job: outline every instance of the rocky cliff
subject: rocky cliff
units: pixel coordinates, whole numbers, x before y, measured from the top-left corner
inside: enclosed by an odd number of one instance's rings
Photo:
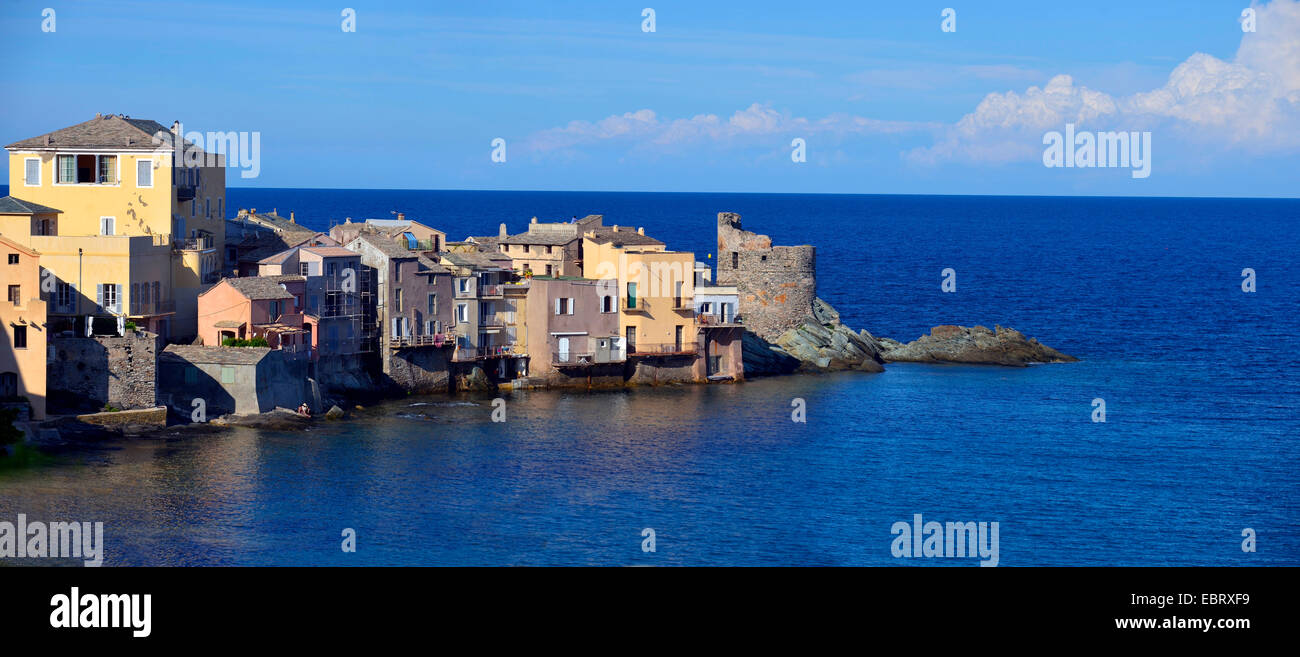
[[[769,342],[754,334],[747,332],[744,337],[743,354],[746,375],[758,376],[803,371],[820,372],[850,370],[869,372],[880,372],[884,370],[878,341],[866,331],[856,332],[841,323],[839,313],[821,298],[815,298],[810,315],[797,325],[781,334],[774,342]]]

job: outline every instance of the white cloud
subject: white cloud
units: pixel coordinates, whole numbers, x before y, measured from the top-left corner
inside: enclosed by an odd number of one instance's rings
[[[1256,5],[1257,33],[1245,33],[1233,62],[1228,62],[1197,52],[1174,69],[1163,87],[1121,98],[1074,84],[1069,75],[1056,75],[1045,88],[1031,87],[1023,94],[1012,92],[990,94],[972,111],[948,129],[934,145],[909,151],[908,160],[925,165],[950,160],[996,163],[1036,159],[1042,152],[1036,137],[1070,122],[1094,129],[1150,129],[1157,126],[1170,126],[1186,140],[1263,152],[1289,151],[1300,147],[1300,0],[1275,0],[1269,5]]]
[[[885,121],[844,114],[834,114],[815,120],[779,112],[768,105],[755,103],[724,120],[715,114],[701,114],[688,118],[662,120],[654,111],[647,109],[611,116],[595,122],[573,121],[565,126],[541,131],[528,137],[523,145],[526,151],[540,153],[564,150],[586,144],[623,141],[642,147],[671,147],[706,142],[733,144],[775,135],[811,136],[821,134],[846,135],[893,134],[917,131],[932,131],[938,128],[936,124]]]

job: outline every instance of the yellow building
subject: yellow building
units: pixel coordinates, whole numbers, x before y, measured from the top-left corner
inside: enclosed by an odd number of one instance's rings
[[[39,254],[32,250],[0,234],[0,289],[4,290],[5,296],[0,302],[0,403],[22,397],[27,399],[33,420],[45,419],[47,348],[46,303],[41,299]]]
[[[224,241],[225,157],[204,152],[178,136],[179,122],[169,129],[156,122],[117,115],[98,115],[92,120],[8,145],[12,213],[0,215],[0,231],[16,242],[41,253],[41,265],[55,277],[43,288],[49,305],[51,329],[85,332],[85,317],[124,317],[171,340],[187,340],[195,336],[197,296],[220,278]],[[184,150],[171,146],[178,141]]]
[[[697,352],[697,331],[694,308],[694,253],[668,251],[662,242],[630,229],[615,226],[611,229],[585,232],[583,239],[582,262],[585,277],[605,282],[601,296],[602,311],[616,305],[619,313],[620,335],[624,337],[627,354],[692,354]]]

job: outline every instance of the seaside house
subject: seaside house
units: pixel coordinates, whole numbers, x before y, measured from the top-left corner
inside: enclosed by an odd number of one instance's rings
[[[0,284],[6,295],[0,302],[0,407],[26,402],[30,419],[44,419],[46,411],[47,342],[48,334],[46,311],[47,304],[40,296],[40,254],[0,234]]]
[[[515,271],[522,275],[528,274],[546,276],[582,276],[581,254],[584,233],[589,231],[604,232],[602,215],[590,215],[568,222],[538,222],[537,218],[533,217],[526,232],[508,236],[505,224],[501,224],[499,234],[495,241],[501,253],[510,256],[514,263]]]
[[[356,357],[370,349],[362,335],[364,308],[374,303],[367,271],[362,268],[360,254],[338,246],[297,246],[259,261],[259,277],[293,275],[304,276],[305,313],[317,318],[315,343],[318,361],[323,360],[336,366],[339,371],[347,371],[360,366]]]
[[[224,271],[226,276],[256,276],[259,269],[258,262],[262,259],[296,246],[338,246],[339,242],[328,235],[297,224],[292,215],[288,218],[280,217],[274,210],[270,213],[258,213],[254,210],[240,209],[235,218],[225,220],[225,244]]]
[[[86,335],[88,317],[95,333],[123,318],[172,340],[186,340],[196,335],[195,313],[198,294],[219,277],[224,236],[225,158],[205,153],[197,146],[181,139],[179,122],[169,129],[156,122],[119,115],[97,115],[89,121],[9,144],[10,194],[6,205],[19,213],[6,215],[0,231],[16,242],[42,253],[42,266],[54,275],[54,284],[44,291],[49,306],[51,330]],[[171,140],[181,143],[182,161],[177,162]],[[15,219],[28,229],[13,233]],[[93,317],[113,320],[95,324]]]
[[[531,364],[530,376],[542,376],[559,371],[578,377],[595,365],[625,362],[624,338],[619,334],[619,315],[616,305],[605,301],[617,291],[612,283],[573,277],[554,277],[534,276],[529,282],[527,294],[527,350]]]
[[[440,254],[440,264],[450,270],[453,285],[452,320],[457,338],[457,345],[454,357],[456,361],[468,361],[506,358],[517,355],[505,329],[507,312],[503,283],[511,279],[511,264],[509,259],[499,254],[483,253],[448,252]]]
[[[199,296],[198,303],[199,336],[205,346],[221,346],[226,339],[248,339],[259,337],[266,339],[270,348],[283,350],[288,358],[310,358],[313,352],[315,318],[305,314],[302,310],[305,278],[297,275],[258,277],[226,278]]]
[[[169,345],[159,354],[157,367],[158,401],[186,419],[192,418],[195,410],[201,407],[208,419],[229,413],[244,415],[270,411],[278,407],[295,410],[304,401],[313,409],[320,410],[321,402],[308,374],[309,361],[282,350],[257,347],[226,348],[209,346]]]
[[[668,251],[663,243],[638,231],[627,230],[615,225],[609,231],[585,233],[583,250],[585,277],[609,282],[605,288],[608,292],[601,301],[603,310],[612,307],[617,308],[620,322],[619,334],[623,336],[628,356],[652,357],[659,356],[694,357],[697,353],[697,331],[694,301],[694,257],[692,253]]]
[[[712,272],[707,263],[696,261],[694,275],[694,296],[696,324],[701,337],[700,346],[706,377],[712,380],[740,380],[744,379],[743,348],[744,327],[741,318],[737,313],[739,306],[739,296],[737,287],[733,285],[713,285]]]
[[[407,218],[404,213],[396,213],[396,219],[368,219],[363,222],[352,222],[349,217],[344,223],[332,226],[329,234],[341,244],[349,243],[359,235],[365,233],[379,235],[388,240],[396,243],[407,250],[440,252],[446,247],[446,237],[444,232]]]
[[[381,370],[390,382],[409,390],[445,388],[449,357],[456,345],[453,314],[453,285],[451,271],[423,254],[375,232],[362,232],[347,243],[346,248],[359,254],[364,275],[373,303],[364,305],[363,338],[371,343],[371,349],[379,354]]]

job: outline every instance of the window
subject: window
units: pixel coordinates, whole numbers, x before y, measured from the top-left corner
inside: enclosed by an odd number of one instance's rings
[[[153,165],[152,160],[146,159],[140,159],[136,161],[137,187],[146,188],[151,188],[153,185],[153,175],[152,177]]]
[[[428,295],[428,314],[433,315],[437,315],[437,296],[434,292]]]
[[[738,252],[732,252],[731,255],[732,264],[732,269],[738,269]]]
[[[23,349],[27,348],[27,326],[23,326],[14,326],[14,334],[13,343],[15,349]]]
[[[545,253],[548,254],[552,254],[552,246],[549,245],[545,247]]]
[[[549,277],[550,276],[552,276],[552,265],[548,264],[545,268],[545,275]]]
[[[210,218],[211,216],[211,198],[205,198],[204,205],[205,209],[204,216]]]
[[[569,298],[567,305],[567,314],[572,315],[574,314],[576,303],[575,305],[576,298]]]
[[[102,184],[112,184],[117,182],[116,156],[108,155],[98,156],[99,173],[98,182]]]
[[[635,282],[629,282],[627,285],[627,309],[637,309],[637,287]]]
[[[132,282],[130,290],[130,303],[133,315],[134,314],[141,311],[141,301],[142,301],[139,290],[139,283]]]
[[[17,374],[12,372],[0,373],[0,397],[16,396],[18,392],[18,383]]]
[[[197,206],[198,202],[197,196],[195,199],[191,200],[191,217],[195,217],[197,214]]]
[[[609,313],[614,311],[613,304],[613,297],[609,295],[603,295],[602,298],[602,312]]]
[[[9,285],[7,289],[7,300],[14,305],[17,306],[21,305],[21,285]]]
[[[97,303],[104,312],[116,313],[120,311],[119,301],[120,291],[120,284],[99,284],[97,287]]]
[[[326,268],[327,276],[332,277],[336,276],[336,263],[327,263]]]
[[[26,158],[24,161],[25,171],[24,184],[27,186],[38,186],[41,184],[40,175],[41,171],[39,158]]]
[[[16,253],[12,253],[8,255],[7,261],[9,265],[15,265],[19,264],[19,255]]]
[[[154,303],[161,303],[162,300],[160,294],[160,282],[156,281],[152,283],[152,294],[151,296]]]
[[[402,312],[403,308],[403,290],[399,288],[395,290],[395,297],[394,312]]]
[[[299,271],[300,275],[305,276],[309,275],[309,262],[299,262]]]
[[[456,318],[458,323],[464,323],[468,322],[468,304],[457,304],[456,309]]]
[[[59,155],[57,158],[57,182],[62,183],[77,183],[77,175],[76,158],[71,155]]]
[[[198,368],[192,365],[185,368],[185,376],[184,374],[185,383],[189,385],[193,385],[198,383]]]
[[[465,293],[469,292],[469,278],[458,279],[458,288],[460,292]]]
[[[402,267],[400,262],[394,264],[394,275],[396,283],[402,283]]]
[[[235,383],[235,368],[232,366],[225,366],[223,365],[221,369],[221,382],[225,384]]]
[[[63,282],[58,282],[56,286],[56,303],[58,307],[66,309],[71,308],[72,304],[72,287],[69,283]]]
[[[115,235],[115,217],[100,217],[101,225],[101,235],[110,236]]]

